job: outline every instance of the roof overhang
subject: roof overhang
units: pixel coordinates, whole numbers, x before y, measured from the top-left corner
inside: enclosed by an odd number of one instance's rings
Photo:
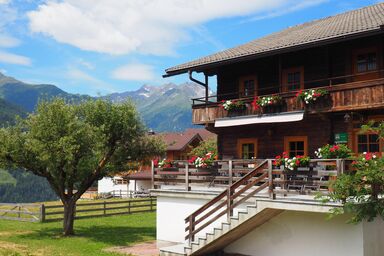
[[[365,37],[377,35],[383,33],[384,26],[382,27],[366,31],[360,31],[353,33],[340,35],[300,44],[294,45],[273,49],[266,51],[258,53],[253,53],[246,55],[233,57],[233,58],[224,59],[212,62],[204,63],[174,70],[166,69],[163,75],[164,78],[182,74],[193,71],[198,72],[204,72],[207,70],[219,67],[220,66],[242,62],[280,54],[302,50],[317,47],[324,46],[332,44]]]
[[[298,111],[296,112],[288,112],[276,114],[256,116],[255,115],[243,117],[226,118],[218,119],[215,122],[215,127],[226,127],[239,126],[257,124],[265,124],[278,123],[295,122],[303,120],[304,116],[304,111]]]

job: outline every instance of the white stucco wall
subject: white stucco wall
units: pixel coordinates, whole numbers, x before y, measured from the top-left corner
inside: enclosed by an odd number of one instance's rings
[[[157,240],[159,240],[182,243],[185,242],[184,238],[186,234],[185,229],[186,225],[185,218],[195,211],[210,200],[213,196],[205,198],[207,199],[197,198],[193,198],[175,197],[161,196],[157,195]],[[226,220],[226,214],[224,216],[201,231],[200,235],[214,228],[212,227],[218,227],[220,223]],[[235,214],[240,209],[244,209],[246,205],[241,205],[234,210]],[[199,235],[197,233],[197,238]]]
[[[347,217],[337,217],[330,220],[326,220],[326,214],[320,213],[297,212],[293,211],[285,211],[258,228],[229,245],[224,250],[228,253],[237,253],[246,255],[291,256],[305,255],[318,256],[342,256],[346,255],[351,256],[364,256],[363,251],[363,224],[356,225],[346,224]]]
[[[363,224],[364,238],[364,256],[383,256],[384,254],[384,220],[379,217],[372,222],[364,222]]]
[[[120,190],[127,191],[129,188],[127,184],[120,184],[118,185],[114,184],[113,179],[114,178],[108,177],[104,177],[104,178],[98,181],[98,193],[106,193],[110,192],[114,190]]]

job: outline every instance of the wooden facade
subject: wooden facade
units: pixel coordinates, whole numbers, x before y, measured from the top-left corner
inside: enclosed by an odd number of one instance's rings
[[[378,35],[316,47],[309,49],[281,54],[217,67],[212,73],[217,75],[217,96],[207,99],[194,99],[192,120],[194,124],[203,124],[211,131],[218,134],[218,142],[219,154],[220,158],[240,158],[247,154],[241,153],[242,141],[255,141],[254,157],[261,158],[271,158],[283,151],[287,151],[287,147],[298,147],[298,149],[288,149],[302,152],[306,155],[313,156],[316,149],[328,143],[335,143],[335,134],[339,133],[347,134],[347,143],[356,152],[360,152],[365,149],[377,149],[383,151],[382,145],[368,145],[374,143],[372,138],[367,138],[372,141],[365,142],[366,138],[358,137],[360,126],[371,119],[384,120],[384,89],[383,42],[384,36]],[[218,128],[214,126],[215,121],[226,118],[239,118],[254,115],[261,115],[260,110],[252,108],[251,103],[257,96],[278,94],[283,98],[283,103],[279,108],[271,111],[276,113],[298,111],[305,111],[304,119],[298,122],[284,123],[244,125]],[[324,88],[330,93],[313,105],[306,105],[297,99],[296,94],[299,89]],[[220,107],[221,100],[242,99],[246,104],[246,109],[232,114]],[[292,137],[299,140],[289,142]]]

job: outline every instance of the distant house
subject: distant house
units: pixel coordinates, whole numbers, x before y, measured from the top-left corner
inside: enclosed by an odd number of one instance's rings
[[[151,166],[145,165],[139,165],[137,169],[130,171],[122,172],[118,175],[113,177],[106,177],[98,182],[98,193],[111,193],[119,197],[128,197],[133,194],[131,193],[140,194],[140,192],[147,193],[152,186],[151,181]],[[154,134],[162,139],[167,147],[165,156],[159,156],[159,159],[165,158],[169,160],[186,160],[189,158],[189,154],[191,150],[199,145],[201,141],[216,137],[216,135],[204,129],[192,128],[182,132],[174,132]]]

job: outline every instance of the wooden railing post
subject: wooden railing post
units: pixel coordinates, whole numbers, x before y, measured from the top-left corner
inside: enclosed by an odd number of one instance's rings
[[[103,204],[103,213],[105,217],[106,214],[106,201],[104,201]]]
[[[189,243],[193,242],[194,240],[194,235],[193,233],[195,229],[194,223],[195,221],[195,217],[192,215],[190,215],[189,218]]]
[[[232,210],[233,200],[231,198],[233,194],[232,188],[230,187],[228,187],[227,192],[227,218],[228,222],[230,221],[230,217],[233,216],[233,208]]]
[[[270,159],[268,159],[268,176],[269,192],[269,196],[270,198],[275,199],[276,197],[273,190],[274,190],[273,187],[273,176],[272,169],[273,171],[272,160]]]
[[[153,199],[154,198],[150,197],[150,211],[153,211]]]
[[[42,204],[40,206],[40,217],[39,215],[40,222],[45,222],[45,217],[46,213],[45,210],[45,206],[46,205]]]
[[[230,187],[233,183],[233,164],[232,160],[229,160],[228,163],[228,173],[229,171],[228,175],[229,179],[228,184]]]
[[[155,188],[154,181],[155,169],[154,162],[152,159],[151,164],[151,188],[153,189]]]
[[[185,164],[185,179],[186,191],[190,191],[191,189],[189,185],[189,165],[187,161]]]
[[[342,166],[341,159],[336,159],[336,163],[337,177],[339,177],[342,172]]]

